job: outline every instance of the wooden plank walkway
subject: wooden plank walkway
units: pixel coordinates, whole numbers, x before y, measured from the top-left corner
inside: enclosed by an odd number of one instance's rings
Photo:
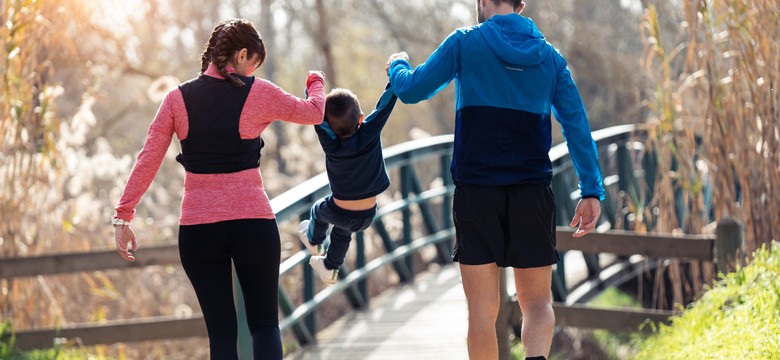
[[[348,314],[318,334],[318,343],[301,349],[287,356],[285,360],[325,360],[334,359],[387,360],[391,359],[458,360],[468,360],[466,340],[467,325],[467,309],[457,264],[451,264],[420,274],[416,278],[415,283],[387,291],[372,300],[368,309]],[[587,275],[587,269],[580,253],[576,251],[568,251],[564,257],[568,285],[583,280]],[[514,292],[514,284],[510,274],[508,286]]]
[[[390,291],[372,299],[368,309],[347,315],[318,334],[318,343],[288,355],[285,359],[299,360],[356,359],[364,360],[405,359],[417,359],[434,360],[438,359],[455,360],[468,359],[466,344],[467,322],[467,310],[457,265],[446,265],[418,276],[414,283]]]

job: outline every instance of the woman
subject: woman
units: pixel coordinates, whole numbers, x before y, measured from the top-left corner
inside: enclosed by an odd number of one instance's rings
[[[324,80],[321,72],[310,72],[306,82],[307,100],[292,96],[270,82],[250,76],[264,61],[266,54],[262,39],[251,21],[237,19],[225,21],[215,26],[202,57],[201,76],[182,84],[167,95],[150,127],[144,146],[131,173],[113,219],[117,250],[125,260],[135,261],[129,249],[137,250],[137,240],[130,225],[136,206],[154,178],[174,133],[181,143],[182,152],[176,157],[186,170],[179,231],[179,248],[182,265],[195,290],[206,322],[212,359],[237,359],[237,322],[233,296],[231,261],[234,265],[243,291],[249,328],[252,335],[255,359],[281,359],[282,351],[278,319],[278,283],[280,259],[280,236],[259,169],[260,151],[263,145],[260,133],[276,119],[302,124],[320,124],[324,114]]]

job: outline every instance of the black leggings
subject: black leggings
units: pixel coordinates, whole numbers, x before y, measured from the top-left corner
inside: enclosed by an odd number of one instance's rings
[[[234,303],[231,261],[234,265],[243,292],[248,324],[253,339],[254,359],[282,359],[282,352],[278,316],[278,287],[280,256],[280,237],[275,219],[243,219],[206,224],[179,226],[179,252],[183,267],[196,292],[206,324],[210,345],[211,359],[238,359],[237,346],[237,317]]]

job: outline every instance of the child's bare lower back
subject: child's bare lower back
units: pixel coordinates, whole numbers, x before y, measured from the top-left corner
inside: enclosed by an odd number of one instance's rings
[[[334,197],[333,199],[336,205],[342,209],[356,211],[372,209],[376,204],[376,196],[357,200],[342,200]]]

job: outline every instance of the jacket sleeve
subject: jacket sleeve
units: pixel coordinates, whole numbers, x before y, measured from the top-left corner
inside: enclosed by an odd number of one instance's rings
[[[603,201],[605,193],[602,183],[602,176],[599,168],[597,147],[592,137],[584,106],[565,59],[556,51],[555,56],[556,68],[558,72],[557,81],[553,98],[553,112],[557,121],[561,124],[563,133],[576,172],[579,179],[579,186],[582,198],[593,197]]]
[[[253,86],[257,87],[256,94],[249,93],[252,99],[252,106],[261,110],[261,121],[269,123],[275,120],[280,120],[307,125],[319,124],[323,121],[325,105],[324,80],[319,74],[310,73],[306,82],[307,99],[301,99],[285,91],[273,83],[264,80],[256,81]]]
[[[135,213],[135,208],[151,184],[171,143],[174,132],[172,102],[181,100],[181,96],[174,98],[181,93],[177,89],[170,92],[161,105],[148,131],[143,148],[139,154],[124,189],[118,204],[115,208],[116,212],[115,217],[128,221],[133,220]]]
[[[392,89],[401,101],[408,104],[416,103],[430,98],[448,85],[458,72],[458,61],[460,32],[456,31],[447,37],[425,62],[412,69],[408,61],[399,59],[392,62],[388,74]]]
[[[385,89],[377,103],[375,108],[365,119],[362,126],[363,130],[371,134],[379,134],[388,120],[394,108],[397,98],[389,83],[385,86]]]

